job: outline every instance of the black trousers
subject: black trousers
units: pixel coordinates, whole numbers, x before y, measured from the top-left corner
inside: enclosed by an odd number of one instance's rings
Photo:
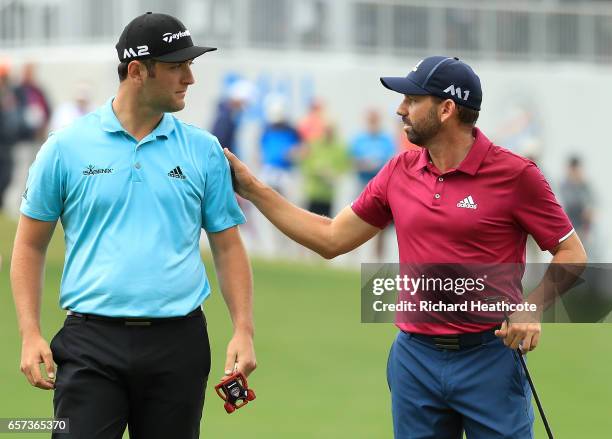
[[[69,418],[70,434],[53,434],[58,439],[121,439],[127,425],[131,439],[185,439],[198,438],[206,385],[210,368],[210,348],[204,315],[200,312],[195,315],[178,320],[152,320],[147,324],[141,321],[134,325],[123,321],[109,321],[83,317],[68,316],[63,326],[51,342],[51,349],[57,366],[56,385],[54,396],[54,418]]]

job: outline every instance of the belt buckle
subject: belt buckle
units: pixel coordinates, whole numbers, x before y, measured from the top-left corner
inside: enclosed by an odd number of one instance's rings
[[[126,325],[124,326],[151,326],[151,321],[143,320],[125,320],[124,324]]]
[[[434,345],[440,349],[449,350],[460,350],[460,342],[459,337],[433,337]]]

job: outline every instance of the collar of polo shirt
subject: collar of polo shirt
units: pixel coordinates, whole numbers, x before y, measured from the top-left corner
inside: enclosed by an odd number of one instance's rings
[[[124,132],[129,134],[123,127],[114,112],[112,107],[112,103],[115,97],[111,97],[103,107],[101,113],[101,125],[104,130],[111,133],[118,132]],[[164,113],[162,119],[155,129],[147,137],[153,135],[157,137],[168,137],[175,128],[175,125],[170,114]]]
[[[476,126],[473,130],[474,142],[467,155],[455,170],[474,176],[476,174],[482,162],[483,161],[492,142],[487,139]],[[429,153],[426,148],[422,148],[420,157],[419,157],[417,169],[421,170],[429,165],[430,159]]]

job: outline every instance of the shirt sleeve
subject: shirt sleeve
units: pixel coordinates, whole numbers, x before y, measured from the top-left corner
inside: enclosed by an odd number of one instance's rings
[[[551,250],[572,234],[573,227],[569,219],[557,200],[546,179],[534,163],[530,163],[522,172],[519,178],[514,203],[514,216],[519,225],[530,234],[531,234],[542,250]]]
[[[397,157],[387,163],[378,173],[366,186],[358,198],[351,205],[352,209],[361,219],[374,226],[383,229],[393,220],[392,215],[387,196],[387,189],[390,179],[397,164]]]
[[[246,222],[246,220],[239,206],[232,187],[229,164],[223,153],[220,145],[216,139],[210,150],[206,166],[204,195],[201,207],[203,228],[208,232],[218,232]]]
[[[43,221],[56,221],[62,213],[64,202],[64,176],[58,142],[56,136],[51,135],[41,148],[29,170],[28,177],[20,208],[21,213],[31,218]]]

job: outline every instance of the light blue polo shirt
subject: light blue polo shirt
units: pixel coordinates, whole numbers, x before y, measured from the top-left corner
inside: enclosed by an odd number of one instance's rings
[[[165,114],[157,127],[139,142],[126,132],[113,112],[111,98],[104,106],[78,120],[70,126],[51,135],[42,147],[30,169],[21,209],[24,215],[42,221],[54,221],[60,218],[65,232],[66,255],[60,294],[60,307],[78,312],[108,316],[153,317],[167,317],[184,315],[198,307],[211,292],[199,249],[201,229],[214,233],[244,223],[245,219],[238,205],[232,189],[229,165],[216,138],[207,132],[182,122],[170,114]]]

